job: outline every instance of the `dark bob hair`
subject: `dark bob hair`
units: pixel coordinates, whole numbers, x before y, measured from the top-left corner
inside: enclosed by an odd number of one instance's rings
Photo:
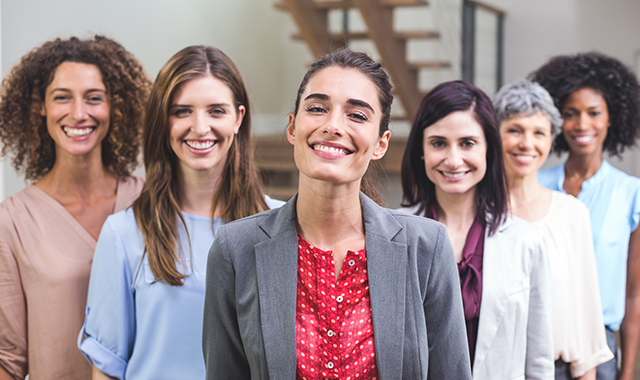
[[[403,190],[403,203],[404,207],[419,205],[416,215],[427,215],[429,210],[437,204],[434,183],[429,180],[426,174],[423,158],[423,130],[456,111],[471,111],[475,119],[482,127],[487,144],[486,160],[487,168],[485,176],[476,186],[476,216],[485,221],[490,235],[495,233],[504,220],[508,210],[508,195],[505,177],[499,127],[491,101],[483,91],[473,85],[463,81],[452,81],[440,84],[429,92],[422,100],[410,133],[402,162],[401,175]]]
[[[602,149],[610,154],[619,156],[625,148],[633,146],[638,138],[640,125],[640,86],[636,77],[626,66],[616,59],[595,52],[573,55],[557,56],[530,75],[530,79],[539,83],[550,93],[554,100],[556,106],[562,114],[564,103],[569,95],[582,88],[591,88],[600,94],[606,102],[608,110],[610,125]],[[553,150],[559,154],[570,149],[563,134],[558,134],[555,140]]]

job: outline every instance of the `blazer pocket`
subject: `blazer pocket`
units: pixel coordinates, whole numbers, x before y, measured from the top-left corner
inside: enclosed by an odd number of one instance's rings
[[[520,293],[529,289],[530,287],[530,279],[527,275],[527,277],[521,279],[517,281],[512,282],[511,286],[509,288],[508,294],[509,296]]]

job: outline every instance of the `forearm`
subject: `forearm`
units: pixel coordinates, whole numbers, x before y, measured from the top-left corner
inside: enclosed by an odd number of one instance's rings
[[[625,312],[625,316],[622,322],[620,331],[621,345],[621,355],[622,363],[621,367],[620,380],[633,380],[635,361],[640,340],[640,295],[633,297],[628,297],[626,303]]]
[[[596,380],[596,368],[594,368],[590,370],[582,376],[576,379],[578,380]]]
[[[117,378],[107,375],[101,371],[94,365],[93,364],[92,371],[92,380],[117,380]]]

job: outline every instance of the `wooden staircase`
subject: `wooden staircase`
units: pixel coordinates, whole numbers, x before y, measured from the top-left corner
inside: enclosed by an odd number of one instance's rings
[[[425,69],[434,69],[447,68],[451,66],[449,62],[434,60],[430,61],[412,62],[407,61],[407,41],[417,39],[440,39],[440,34],[436,31],[422,30],[396,31],[393,24],[393,12],[396,7],[426,7],[428,2],[421,0],[280,0],[283,2],[275,4],[276,8],[289,11],[300,32],[292,38],[304,40],[314,56],[318,58],[328,53],[348,45],[349,41],[369,39],[374,43],[384,66],[394,83],[394,90],[405,110],[404,119],[411,121],[416,113],[423,94],[418,85],[418,71]],[[348,31],[334,32],[329,31],[328,12],[334,9],[357,9],[367,27],[367,31],[353,32]]]

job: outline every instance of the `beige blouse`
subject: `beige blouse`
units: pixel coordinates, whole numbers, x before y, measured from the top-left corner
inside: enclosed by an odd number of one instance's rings
[[[573,378],[579,377],[598,365],[611,359],[613,355],[607,346],[598,283],[598,278],[588,209],[580,201],[569,195],[553,191],[550,208],[546,216],[535,223],[546,235],[551,262],[553,281],[553,328],[555,359],[561,358],[570,365]]]
[[[37,187],[32,185],[0,203],[0,365],[15,378],[23,379],[28,372],[30,380],[60,380],[90,379],[91,367],[78,349],[76,340],[84,319],[90,270],[96,241],[61,204]],[[128,177],[119,179],[114,212],[128,208],[140,192],[144,180],[138,177]]]

